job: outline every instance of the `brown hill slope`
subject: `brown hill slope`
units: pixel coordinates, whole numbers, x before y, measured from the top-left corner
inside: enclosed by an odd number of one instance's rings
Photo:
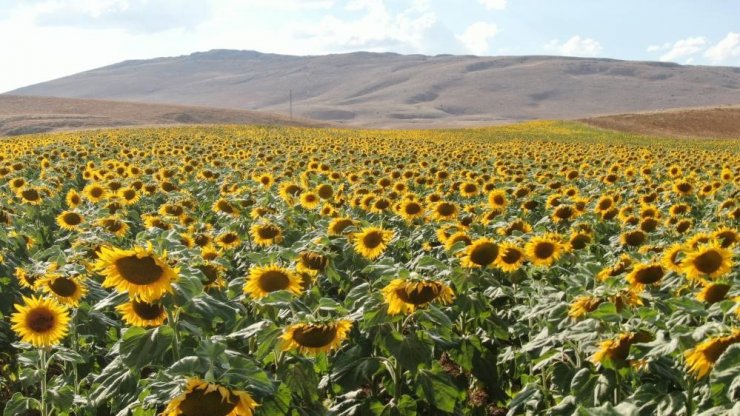
[[[253,124],[276,125],[323,126],[328,124],[302,119],[291,120],[285,116],[263,112],[215,108],[108,101],[59,98],[0,95],[0,136],[17,135],[62,130],[147,125],[206,124]]]
[[[596,117],[580,120],[590,125],[607,129],[649,135],[717,138],[740,139],[740,106],[728,106],[715,108],[695,108],[628,114],[621,114]]]
[[[295,115],[357,126],[399,127],[491,124],[531,119],[565,119],[679,107],[712,106],[740,103],[740,68],[726,67],[684,66],[670,63],[621,61],[608,59],[536,56],[500,57],[399,55],[390,53],[356,53],[320,56],[288,56],[245,51],[215,50],[185,56],[124,62],[16,90],[13,94],[105,99],[212,106],[287,113],[292,89]]]

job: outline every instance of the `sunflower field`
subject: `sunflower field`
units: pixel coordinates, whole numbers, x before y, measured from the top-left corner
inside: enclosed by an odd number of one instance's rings
[[[115,130],[46,134],[0,140],[0,407],[4,415],[231,416],[272,415],[740,415],[740,232],[740,145],[734,141],[671,140],[610,133],[567,122],[533,122],[509,126],[467,130],[385,131],[228,126]]]

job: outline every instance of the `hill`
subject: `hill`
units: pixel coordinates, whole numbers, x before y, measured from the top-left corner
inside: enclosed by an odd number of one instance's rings
[[[27,134],[63,130],[145,125],[220,124],[250,124],[312,126],[324,126],[328,124],[299,119],[292,120],[285,116],[263,112],[215,108],[171,105],[165,105],[80,99],[0,95],[0,136]]]
[[[11,94],[169,103],[288,113],[291,89],[294,111],[297,116],[351,125],[373,127],[393,127],[483,125],[533,119],[572,119],[612,113],[623,113],[681,107],[740,104],[740,68],[728,67],[686,66],[671,63],[625,61],[606,59],[539,56],[500,57],[402,55],[390,53],[355,53],[319,56],[287,56],[249,51],[215,50],[176,57],[129,61],[14,90]]]

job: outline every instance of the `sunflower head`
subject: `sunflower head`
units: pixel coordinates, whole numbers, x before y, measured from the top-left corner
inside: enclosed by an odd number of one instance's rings
[[[87,287],[80,278],[65,277],[52,273],[43,277],[36,282],[36,287],[41,289],[42,291],[51,296],[61,304],[71,306],[78,306],[81,300],[87,293]]]
[[[149,302],[134,298],[123,304],[116,307],[122,318],[128,325],[140,327],[153,327],[162,325],[165,321],[167,317],[164,307],[159,301]]]
[[[285,290],[295,294],[300,294],[302,290],[302,281],[299,275],[288,269],[282,267],[276,264],[264,266],[256,266],[251,269],[247,278],[247,281],[244,287],[244,293],[249,295],[254,299],[259,299],[275,291]]]
[[[662,279],[665,274],[665,270],[660,263],[643,263],[634,265],[633,269],[626,277],[626,279],[635,289],[640,290],[646,285],[657,284]]]
[[[300,272],[309,274],[311,276],[315,276],[319,273],[324,271],[328,263],[328,257],[318,252],[306,251],[299,254],[296,269]]]
[[[315,355],[337,349],[346,338],[351,328],[352,324],[350,320],[343,319],[334,321],[315,323],[298,323],[291,325],[284,330],[282,337],[282,349],[285,351],[296,350],[305,355]]]
[[[389,243],[394,238],[394,233],[395,232],[378,227],[366,227],[353,235],[355,251],[364,257],[371,260],[380,256],[385,250]]]
[[[281,228],[275,224],[268,222],[261,222],[255,224],[250,227],[250,233],[255,244],[259,246],[268,246],[282,242],[283,238]]]
[[[526,244],[525,249],[529,260],[536,265],[549,266],[558,259],[559,259],[563,251],[563,247],[559,235],[549,233],[545,235],[534,237]]]
[[[684,354],[689,372],[697,379],[705,377],[712,369],[716,362],[729,346],[740,341],[740,330],[735,330],[731,335],[727,336],[710,338],[702,342],[695,347],[686,351]]]
[[[331,236],[337,236],[345,234],[345,229],[355,225],[355,221],[350,218],[346,217],[338,217],[331,220],[328,227],[328,234]]]
[[[696,279],[704,277],[715,279],[729,272],[732,268],[732,251],[723,247],[716,241],[712,243],[702,245],[694,250],[687,253],[685,258],[681,263],[683,271],[689,279]]]
[[[20,337],[22,342],[26,342],[38,348],[44,348],[53,346],[59,344],[67,333],[70,320],[67,310],[60,304],[53,299],[34,297],[23,297],[23,305],[16,304],[14,308],[18,311],[11,316],[12,328]]]
[[[454,293],[450,287],[442,282],[431,280],[417,280],[395,279],[382,290],[386,304],[388,304],[388,315],[409,314],[418,308],[435,301],[442,303],[450,303],[454,297]]]
[[[513,243],[507,242],[499,245],[499,255],[496,257],[495,264],[498,268],[505,272],[512,272],[520,268],[526,259],[526,254],[523,249]]]
[[[463,267],[472,268],[484,268],[492,266],[500,254],[499,245],[492,240],[485,238],[479,238],[468,245],[462,260]]]
[[[96,267],[105,277],[102,287],[112,287],[121,293],[126,292],[132,297],[137,297],[150,302],[160,299],[164,294],[172,291],[172,282],[178,278],[179,269],[170,267],[166,260],[166,253],[161,257],[155,254],[151,244],[146,247],[137,247],[127,250],[105,246],[101,248]]]
[[[703,281],[703,289],[697,294],[696,298],[700,301],[705,302],[710,304],[714,303],[719,302],[725,299],[727,294],[731,288],[731,284],[720,282],[709,282]]]
[[[169,402],[161,416],[252,416],[257,404],[249,394],[245,391],[234,390],[217,384],[213,384],[196,378],[188,379],[186,387],[182,393]]]

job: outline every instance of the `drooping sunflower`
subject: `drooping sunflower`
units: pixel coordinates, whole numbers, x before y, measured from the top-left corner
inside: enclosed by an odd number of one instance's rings
[[[121,315],[125,323],[131,326],[144,327],[154,327],[162,325],[167,320],[167,315],[163,305],[160,302],[156,301],[150,303],[140,299],[133,298],[123,304],[116,307],[116,309]]]
[[[645,285],[656,284],[665,276],[665,270],[660,263],[639,263],[634,265],[632,271],[626,276],[626,280],[637,290],[642,290]]]
[[[719,358],[730,345],[740,341],[740,330],[735,329],[731,335],[720,337],[713,337],[702,342],[695,347],[686,351],[684,354],[689,371],[696,379],[700,379],[706,376],[712,369]]]
[[[18,311],[11,316],[12,328],[20,337],[22,342],[28,343],[37,348],[44,348],[53,346],[59,344],[68,332],[70,319],[68,312],[63,306],[56,301],[52,299],[37,297],[23,297],[23,305],[16,304],[14,308]]]
[[[732,267],[732,253],[729,249],[723,248],[716,242],[699,246],[696,250],[687,253],[685,258],[682,262],[682,269],[689,279],[694,279],[704,277],[715,279],[729,272]]]
[[[385,250],[389,242],[393,239],[394,235],[393,231],[371,226],[372,227],[365,227],[353,235],[354,247],[356,252],[368,259],[372,260],[380,256]]]
[[[552,233],[548,233],[544,235],[534,237],[525,245],[525,249],[528,258],[534,265],[543,266],[550,266],[554,262],[559,259],[563,251],[563,247],[558,235]]]
[[[662,257],[662,264],[666,269],[671,270],[678,273],[682,272],[682,264],[684,252],[684,247],[681,243],[676,243],[664,250]]]
[[[80,301],[87,293],[87,288],[83,281],[78,278],[60,276],[53,273],[43,277],[36,282],[36,287],[40,289],[44,292],[50,295],[61,304],[75,307],[79,305]]]
[[[715,303],[721,301],[725,299],[727,294],[731,288],[730,284],[722,282],[712,282],[702,281],[703,289],[697,294],[696,298],[700,301],[705,302],[710,304]]]
[[[352,326],[352,321],[344,319],[340,320],[316,323],[305,323],[305,322],[293,324],[285,328],[282,337],[282,347],[283,351],[297,350],[302,354],[309,355],[315,355],[337,349],[346,338]]]
[[[111,216],[103,218],[96,221],[96,224],[117,237],[121,237],[125,236],[129,229],[128,224],[116,216]]]
[[[620,334],[614,339],[606,340],[600,343],[599,350],[594,353],[590,359],[594,364],[601,363],[605,363],[608,359],[616,366],[620,367],[625,365],[632,344],[636,343],[649,342],[654,338],[648,333],[643,331],[638,332],[628,332]]]
[[[248,392],[244,391],[231,389],[217,384],[209,383],[197,378],[190,378],[183,392],[169,403],[161,416],[252,416],[257,404]]]
[[[218,263],[207,261],[194,267],[203,273],[204,277],[201,281],[205,289],[225,287],[226,283],[224,276],[224,267]]]
[[[512,272],[519,269],[526,259],[526,254],[524,250],[513,243],[509,242],[506,242],[499,245],[499,254],[494,262],[495,266],[505,272]]]
[[[333,219],[332,219],[328,226],[327,233],[331,236],[336,236],[343,235],[346,228],[350,227],[355,225],[355,221],[350,218],[346,217],[338,217]]]
[[[587,295],[583,295],[577,297],[571,302],[568,314],[568,316],[574,319],[578,319],[590,312],[593,312],[604,300],[596,296]]]
[[[442,282],[431,280],[418,280],[395,279],[383,288],[382,292],[384,296],[385,303],[388,304],[388,315],[407,314],[412,313],[418,308],[430,303],[436,301],[446,304],[450,303],[454,297],[454,293],[450,287]]]
[[[268,222],[261,222],[252,225],[250,228],[250,234],[254,243],[260,246],[268,246],[282,242],[283,238],[281,228],[275,224]]]
[[[264,266],[255,266],[251,268],[245,285],[243,291],[254,299],[259,299],[275,291],[285,290],[297,295],[303,290],[301,278],[297,274],[290,270],[275,264]]]
[[[490,267],[493,265],[500,253],[499,246],[492,240],[484,237],[476,240],[471,244],[467,246],[462,262],[463,267],[470,268],[483,268]]]
[[[127,293],[132,297],[137,297],[150,302],[160,299],[164,294],[172,291],[172,283],[179,277],[179,269],[170,267],[166,260],[166,251],[161,257],[156,254],[150,244],[146,247],[136,247],[128,250],[106,246],[101,248],[96,266],[97,270],[106,277],[102,287],[115,288],[118,292]]]
[[[313,277],[317,275],[325,269],[328,263],[328,257],[320,253],[311,251],[306,251],[299,254],[296,269],[299,272],[308,274]]]

